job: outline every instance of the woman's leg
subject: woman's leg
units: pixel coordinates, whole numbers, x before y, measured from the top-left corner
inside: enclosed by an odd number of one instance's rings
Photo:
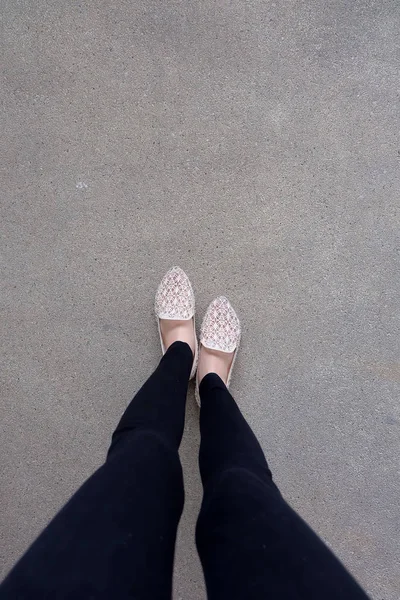
[[[267,598],[285,600],[365,600],[367,596],[332,553],[306,524],[286,503],[274,483],[260,445],[223,382],[217,374],[209,373],[200,384],[201,406],[200,421],[201,433],[200,466],[204,495],[196,532],[196,541],[205,576],[209,600],[263,600]]]
[[[97,599],[170,599],[174,550],[177,527],[184,503],[182,472],[178,452],[183,430],[187,386],[193,359],[192,351],[187,343],[177,342],[170,346],[157,368],[129,405],[114,434],[106,462],[78,491],[44,531],[13,569],[0,587],[0,598],[53,600],[68,599],[80,600]]]

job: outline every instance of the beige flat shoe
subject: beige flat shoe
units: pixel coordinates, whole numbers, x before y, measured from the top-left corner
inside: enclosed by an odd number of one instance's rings
[[[228,299],[224,296],[220,296],[211,302],[207,310],[201,326],[200,341],[200,346],[222,352],[230,353],[234,352],[226,383],[227,389],[229,387],[233,369],[240,343],[241,333],[241,328],[239,319]],[[199,383],[198,378],[196,378],[195,398],[200,407]]]
[[[184,271],[179,267],[175,266],[168,271],[163,278],[157,290],[155,298],[155,312],[157,320],[161,346],[163,355],[165,354],[165,348],[162,337],[160,325],[160,319],[173,320],[193,320],[193,328],[195,340],[195,351],[193,364],[190,376],[190,380],[194,377],[196,372],[198,359],[198,343],[195,328],[195,298],[192,286],[188,277]]]

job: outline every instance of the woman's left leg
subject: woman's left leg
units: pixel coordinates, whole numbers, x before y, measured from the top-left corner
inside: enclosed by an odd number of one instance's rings
[[[156,370],[129,405],[114,434],[106,462],[77,492],[43,532],[9,574],[0,587],[0,599],[80,600],[101,599],[169,600],[171,596],[173,561],[177,526],[183,509],[184,497],[182,472],[178,451],[183,431],[187,387],[194,356],[188,344],[177,342],[170,346]]]

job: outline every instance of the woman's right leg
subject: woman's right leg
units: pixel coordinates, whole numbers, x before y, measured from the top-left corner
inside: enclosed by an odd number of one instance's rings
[[[366,600],[367,596],[339,561],[309,527],[286,503],[275,485],[260,445],[222,380],[213,372],[204,377],[200,385],[201,404],[200,421],[201,435],[200,468],[204,491],[204,496],[196,532],[196,541],[205,576],[209,600],[263,600],[267,598],[285,600]]]

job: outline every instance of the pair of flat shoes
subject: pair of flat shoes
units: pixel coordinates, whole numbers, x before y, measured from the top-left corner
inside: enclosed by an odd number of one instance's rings
[[[220,295],[209,304],[200,329],[200,337],[198,342],[195,327],[195,297],[192,285],[186,273],[180,267],[172,267],[164,276],[157,290],[155,300],[155,311],[157,319],[161,345],[163,354],[165,353],[165,347],[162,338],[160,326],[160,319],[175,320],[193,320],[193,324],[195,340],[195,354],[190,379],[196,375],[200,346],[226,353],[234,353],[225,386],[229,387],[234,364],[239,346],[241,333],[240,322],[235,311],[227,298]],[[196,398],[199,402],[198,385],[198,380],[196,380]]]

